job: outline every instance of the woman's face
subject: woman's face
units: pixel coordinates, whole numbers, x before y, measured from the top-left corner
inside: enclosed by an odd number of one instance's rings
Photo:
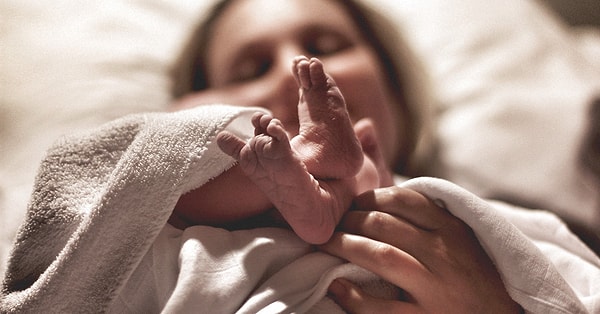
[[[233,2],[215,22],[207,53],[207,81],[212,94],[223,96],[220,100],[236,105],[264,107],[272,111],[273,115],[282,121],[292,135],[297,133],[298,125],[297,113],[298,87],[291,73],[292,60],[296,55],[315,56],[322,60],[328,73],[334,78],[345,98],[351,118],[355,121],[367,117],[373,119],[378,132],[381,146],[388,161],[393,159],[399,147],[403,147],[404,134],[399,134],[398,107],[388,88],[385,75],[375,51],[362,37],[360,31],[341,5],[334,1],[314,0],[246,0]]]

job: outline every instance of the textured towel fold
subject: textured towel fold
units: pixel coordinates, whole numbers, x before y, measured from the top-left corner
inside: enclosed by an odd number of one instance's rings
[[[58,312],[75,312],[83,309],[98,310],[106,308],[139,262],[165,224],[180,195],[218,175],[235,162],[219,150],[211,141],[218,132],[228,126],[230,130],[241,135],[253,134],[248,115],[260,109],[223,106],[208,106],[174,113],[155,113],[130,116],[117,120],[87,134],[65,138],[50,149],[40,168],[24,225],[20,228],[3,284],[2,311],[21,310],[42,311],[51,308]],[[246,119],[235,119],[245,115]]]

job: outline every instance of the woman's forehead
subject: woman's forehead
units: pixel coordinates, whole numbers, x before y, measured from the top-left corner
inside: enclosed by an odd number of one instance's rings
[[[233,41],[237,36],[241,39],[251,38],[263,34],[276,33],[309,24],[313,24],[343,29],[352,29],[354,23],[344,8],[338,1],[328,0],[238,0],[229,5],[213,25],[213,38],[227,38],[227,41]]]

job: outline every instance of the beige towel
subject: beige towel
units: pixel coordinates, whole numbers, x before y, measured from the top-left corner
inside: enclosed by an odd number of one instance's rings
[[[167,221],[171,211],[180,195],[216,176],[232,165],[234,161],[219,150],[211,141],[218,132],[228,126],[230,130],[241,135],[253,133],[248,116],[260,109],[222,106],[208,106],[174,113],[154,113],[130,116],[117,120],[87,134],[64,138],[50,149],[40,167],[24,224],[20,228],[4,280],[0,312],[20,311],[41,312],[50,309],[55,312],[99,311],[106,308],[133,271]]]

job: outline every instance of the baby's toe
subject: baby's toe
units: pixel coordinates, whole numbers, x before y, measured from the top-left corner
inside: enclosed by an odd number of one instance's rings
[[[289,141],[287,134],[283,125],[280,120],[276,119],[272,119],[266,128],[267,134],[268,134],[274,138],[279,141]]]
[[[323,64],[320,60],[316,58],[312,58],[310,61],[309,68],[309,72],[311,84],[313,86],[322,86],[326,87],[327,85],[327,80],[328,78],[326,73],[325,72]]]

